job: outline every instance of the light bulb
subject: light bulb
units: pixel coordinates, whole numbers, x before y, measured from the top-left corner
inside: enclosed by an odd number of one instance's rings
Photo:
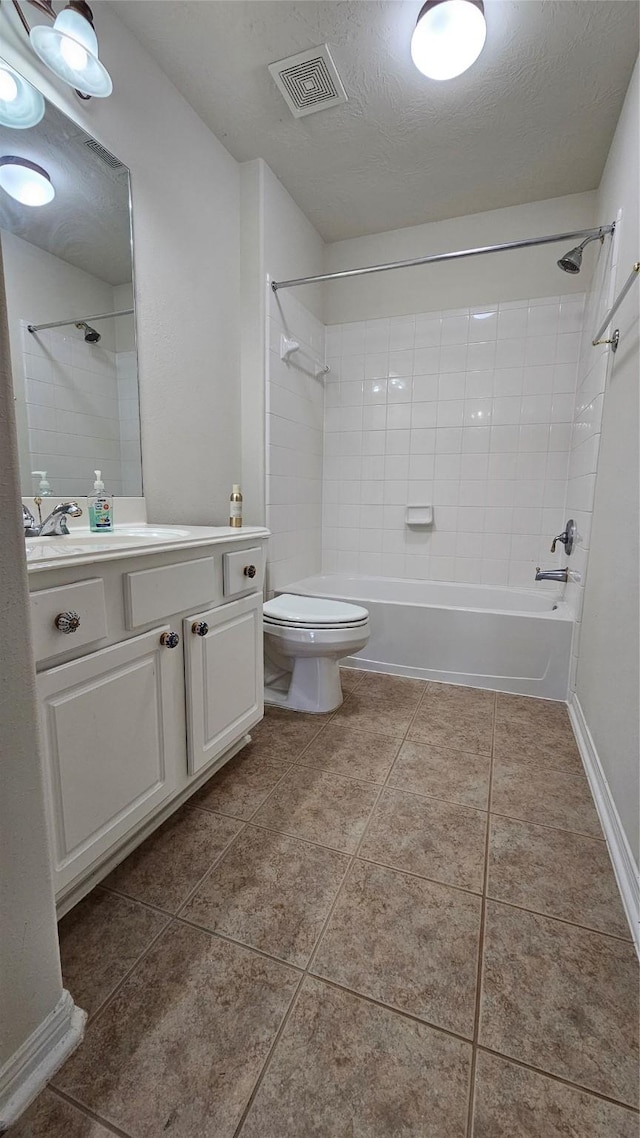
[[[411,43],[411,54],[415,66],[428,77],[440,81],[456,77],[468,69],[480,55],[486,39],[486,27],[483,4],[474,0],[427,0],[420,12]]]
[[[63,58],[70,68],[78,71],[82,71],[86,68],[88,61],[88,55],[84,48],[79,44],[68,37],[66,37],[60,41],[60,52]]]
[[[18,86],[14,78],[11,73],[4,69],[0,69],[0,100],[9,103],[14,102],[18,94]]]

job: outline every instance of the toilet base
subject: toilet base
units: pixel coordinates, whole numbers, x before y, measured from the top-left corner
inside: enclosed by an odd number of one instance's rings
[[[342,704],[343,698],[338,660],[325,657],[296,657],[288,689],[284,691],[284,686],[281,678],[277,683],[265,685],[264,698],[265,703],[295,711],[321,714],[334,710]]]

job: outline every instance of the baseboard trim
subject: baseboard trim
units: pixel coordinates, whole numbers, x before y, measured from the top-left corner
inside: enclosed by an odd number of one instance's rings
[[[577,695],[572,693],[569,703],[569,713],[573,730],[599,818],[603,829],[625,913],[637,951],[640,956],[640,882],[639,871],[625,833],[594,742]]]
[[[64,989],[57,1005],[11,1057],[0,1071],[0,1133],[4,1133],[43,1089],[83,1038],[87,1014],[75,1005],[69,992]]]

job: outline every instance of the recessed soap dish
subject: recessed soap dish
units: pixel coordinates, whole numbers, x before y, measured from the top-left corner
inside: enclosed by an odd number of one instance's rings
[[[406,505],[405,521],[406,525],[413,527],[427,527],[433,525],[433,507],[430,505]]]

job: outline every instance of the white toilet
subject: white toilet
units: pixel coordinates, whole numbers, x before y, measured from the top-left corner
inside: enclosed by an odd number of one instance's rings
[[[334,600],[289,594],[283,594],[263,604],[263,620],[265,655],[265,702],[293,710],[319,713],[334,710],[343,700],[338,661],[365,647],[369,638],[369,615],[366,608]]]

